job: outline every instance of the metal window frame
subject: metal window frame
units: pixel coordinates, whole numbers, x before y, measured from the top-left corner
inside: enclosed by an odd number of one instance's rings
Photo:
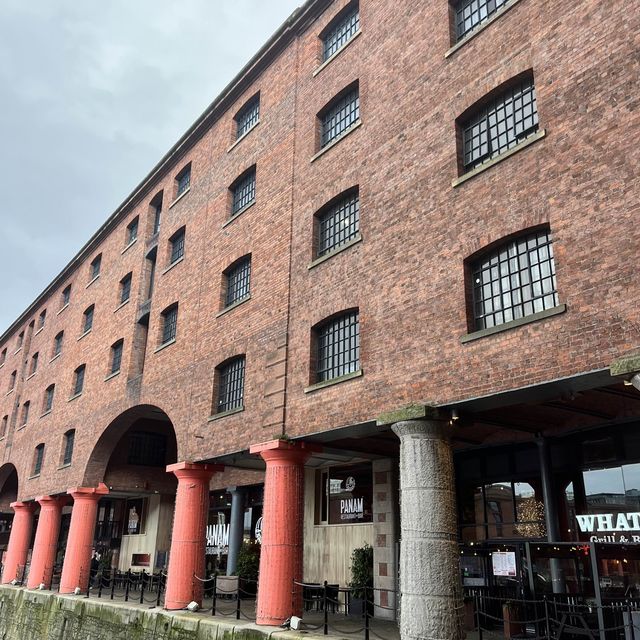
[[[184,227],[175,233],[170,239],[171,246],[170,263],[171,265],[184,256],[185,248],[185,243],[186,231]]]
[[[92,329],[95,309],[95,305],[92,305],[88,308],[87,308],[83,314],[84,318],[83,329],[83,333],[85,333],[91,329]]]
[[[320,257],[329,253],[347,243],[359,233],[360,210],[359,201],[359,189],[354,189],[344,194],[324,207],[317,216],[318,234],[317,256]]]
[[[123,353],[123,347],[124,341],[120,340],[112,345],[111,350],[111,373],[113,374],[121,370],[122,357]]]
[[[55,384],[48,387],[45,391],[45,404],[44,408],[45,412],[51,410],[53,406],[54,395],[55,391]]]
[[[496,13],[505,6],[509,4],[512,0],[460,0],[455,7],[455,21],[456,41],[459,42],[481,25],[488,20]]]
[[[65,447],[63,455],[63,459],[62,464],[67,465],[71,463],[73,455],[74,444],[75,438],[75,430],[73,429],[64,434],[65,436]]]
[[[37,445],[35,449],[35,455],[33,471],[32,475],[36,476],[40,474],[42,470],[42,467],[44,458],[45,444],[41,443],[42,444]]]
[[[191,164],[189,163],[186,167],[182,169],[176,177],[176,198],[183,194],[190,188],[191,170]]]
[[[352,310],[334,317],[316,328],[316,382],[324,382],[358,371],[360,367],[360,345],[359,322],[359,310]]]
[[[217,413],[224,413],[231,410],[244,408],[244,389],[246,365],[246,357],[243,355],[232,359],[218,369],[219,376],[217,405],[216,410]]]
[[[240,139],[243,136],[259,121],[260,111],[260,94],[258,93],[247,101],[247,103],[243,106],[235,117],[236,125],[236,140]]]
[[[62,350],[62,345],[64,337],[64,331],[60,331],[54,338],[54,354],[53,352],[54,357],[60,354]]]
[[[132,281],[132,273],[128,273],[120,282],[121,286],[120,303],[122,304],[130,299],[131,295]]]
[[[69,303],[71,294],[71,289],[72,287],[70,283],[68,286],[63,289],[62,294],[62,299],[63,305],[61,306],[65,306]]]
[[[226,277],[227,283],[225,301],[226,308],[250,295],[251,261],[251,256],[246,256],[235,263],[227,270]]]
[[[82,393],[84,385],[85,374],[86,370],[86,365],[80,365],[74,372],[74,387],[73,394],[76,395]]]
[[[97,255],[91,263],[91,279],[95,278],[99,275],[101,270],[101,266],[102,254]]]
[[[254,202],[256,198],[256,166],[254,165],[241,174],[236,180],[231,187],[232,197],[231,215],[233,216]]]
[[[320,118],[320,147],[324,148],[342,135],[360,119],[360,107],[359,84],[355,84],[334,98],[321,113]]]
[[[360,27],[359,3],[357,1],[353,6],[349,6],[330,23],[321,37],[322,43],[322,58],[323,62],[329,59],[351,40],[355,34],[359,31]]]
[[[173,305],[162,313],[163,319],[162,344],[165,344],[175,339],[177,334],[177,327],[178,305]]]
[[[139,218],[137,215],[127,226],[127,244],[131,243],[137,239],[139,224]]]

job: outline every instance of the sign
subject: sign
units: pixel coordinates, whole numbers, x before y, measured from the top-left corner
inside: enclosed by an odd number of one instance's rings
[[[263,518],[261,515],[256,522],[255,527],[254,533],[256,542],[258,544],[262,544],[262,532]]]
[[[228,553],[229,537],[230,524],[216,524],[214,525],[208,525],[206,531],[206,554],[211,555],[220,555],[224,553]]]
[[[516,568],[516,559],[515,552],[493,552],[492,557],[493,575],[497,576],[516,577],[517,573]]]
[[[588,534],[606,534],[601,536],[595,535],[590,535],[590,540],[594,542],[639,543],[640,543],[640,512],[629,512],[625,513],[613,513],[593,515],[576,515],[576,519],[581,533]]]

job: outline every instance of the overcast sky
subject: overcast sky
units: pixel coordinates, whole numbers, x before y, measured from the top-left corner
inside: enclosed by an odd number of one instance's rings
[[[0,26],[0,294],[0,335],[63,268],[121,202],[303,0],[2,0]]]

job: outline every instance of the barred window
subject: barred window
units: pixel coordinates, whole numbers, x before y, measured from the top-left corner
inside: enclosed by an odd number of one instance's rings
[[[82,393],[84,384],[86,365],[81,365],[75,370],[74,375],[74,379],[73,396],[78,395]]]
[[[54,342],[53,357],[54,357],[60,354],[62,350],[62,346],[63,342],[64,332],[60,331],[54,338]]]
[[[37,370],[39,358],[39,352],[35,352],[32,356],[31,360],[30,375],[34,374]]]
[[[93,322],[94,316],[95,305],[92,305],[86,309],[83,315],[83,333],[85,333],[92,329]]]
[[[37,476],[41,473],[43,462],[45,446],[44,444],[39,444],[35,449],[33,471],[32,476]]]
[[[68,285],[62,292],[62,307],[66,306],[70,301],[71,289],[71,285]]]
[[[359,87],[357,86],[334,100],[320,113],[321,127],[321,147],[325,147],[338,138],[347,130],[358,121],[360,116],[359,103]]]
[[[23,331],[19,333],[17,340],[17,345],[16,349],[18,350],[22,347],[24,340],[24,331]]]
[[[43,406],[43,410],[45,413],[52,410],[54,397],[55,387],[54,383],[46,389],[45,394]]]
[[[5,437],[8,424],[8,415],[5,415],[2,419],[2,421],[0,425],[0,438],[1,438]]]
[[[120,304],[123,304],[130,299],[131,292],[132,278],[132,273],[125,275],[120,282]]]
[[[236,139],[238,139],[248,132],[259,121],[260,103],[260,95],[258,94],[249,100],[245,106],[239,111],[235,118],[237,127],[236,130]]]
[[[549,230],[542,230],[514,239],[481,258],[472,265],[472,278],[475,330],[493,327],[558,305],[554,260],[551,236]]]
[[[231,187],[232,197],[232,215],[236,214],[255,201],[256,193],[256,167],[253,166],[240,176]]]
[[[17,370],[15,370],[11,373],[9,385],[9,390],[11,390],[15,388],[17,377]]]
[[[323,47],[323,60],[324,62],[345,45],[354,35],[359,30],[360,24],[358,2],[353,6],[348,8],[346,13],[342,13],[338,15],[335,21],[330,24],[322,37]]]
[[[91,272],[91,279],[95,278],[100,274],[101,266],[102,254],[98,254],[91,263],[90,274]]]
[[[131,221],[127,227],[126,240],[127,245],[131,243],[137,239],[139,220],[138,216]]]
[[[222,366],[218,369],[219,377],[217,408],[217,413],[221,413],[235,409],[243,408],[244,392],[245,360],[245,356],[240,356],[230,361]]]
[[[135,431],[129,435],[129,451],[127,461],[130,465],[164,467],[166,464],[167,448],[167,438],[165,434],[149,432]]]
[[[316,330],[317,340],[317,361],[316,374],[318,383],[329,380],[360,370],[360,363],[359,316],[358,311],[352,311],[324,323]]]
[[[23,426],[27,424],[28,420],[30,405],[30,401],[26,401],[23,405],[22,412],[22,418],[21,423]]]
[[[46,310],[44,310],[40,313],[39,317],[38,326],[39,329],[43,327],[44,327],[46,319]]]
[[[356,236],[359,232],[359,195],[357,189],[335,201],[320,211],[317,217],[318,221],[318,245],[317,252],[318,256],[322,256],[341,246]]]
[[[62,464],[67,465],[71,464],[73,453],[75,437],[75,430],[68,430],[64,435],[64,446]]]
[[[538,118],[535,89],[533,78],[528,78],[510,87],[481,108],[462,124],[464,164],[464,169],[468,171],[507,151],[538,130]]]
[[[162,328],[162,345],[176,339],[177,324],[178,308],[177,303],[165,310],[162,314],[163,321]]]
[[[462,0],[457,3],[455,10],[456,22],[456,33],[458,42],[477,27],[486,21],[501,8],[509,3],[512,0]]]
[[[191,169],[191,162],[176,176],[176,197],[181,195],[187,191],[190,187]]]
[[[172,264],[184,256],[185,242],[185,230],[186,229],[182,228],[173,235],[169,240],[170,244],[170,264]]]
[[[111,367],[110,371],[112,375],[120,371],[123,351],[123,340],[121,339],[112,345],[111,350]]]
[[[161,216],[162,210],[162,203],[156,205],[154,209],[154,219],[153,224],[152,235],[156,235],[160,229]]]
[[[226,290],[225,306],[229,306],[247,297],[250,293],[251,256],[248,256],[236,262],[226,272],[226,281],[227,285]]]

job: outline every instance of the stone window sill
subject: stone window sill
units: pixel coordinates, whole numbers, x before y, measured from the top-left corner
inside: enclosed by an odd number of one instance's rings
[[[61,354],[62,353],[59,353],[54,356],[53,356],[49,362],[49,364],[50,364],[59,358],[60,358]]]
[[[26,429],[27,423],[25,423],[23,424],[16,429],[16,431],[19,431],[24,429],[25,427]]]
[[[14,355],[18,354],[22,349],[22,346],[18,347],[14,352]]]
[[[71,463],[67,463],[67,464],[60,465],[57,469],[57,470],[61,470],[66,469],[71,467]]]
[[[52,413],[52,409],[50,409],[41,414],[40,418],[43,418],[51,414]]]
[[[130,302],[130,298],[127,299],[119,304],[114,310],[114,314]]]
[[[493,327],[476,331],[461,337],[461,343],[465,344],[487,336],[503,332],[544,319],[565,313],[567,308],[566,304],[562,304],[555,307],[539,312]]]
[[[186,195],[190,193],[191,187],[189,187],[182,193],[178,196],[169,204],[168,209],[172,208],[185,197],[186,197]]]
[[[227,149],[227,153],[231,152],[234,148],[238,145],[260,124],[260,120],[258,119],[250,129],[248,130],[241,136]]]
[[[44,325],[43,325],[36,330],[33,335],[34,337],[41,333],[44,329]]]
[[[313,260],[307,267],[310,270],[319,265],[338,254],[346,250],[359,243],[363,240],[362,236],[359,232],[356,236],[342,245],[319,257]]]
[[[170,264],[169,266],[162,271],[162,275],[166,274],[179,264],[183,262],[184,260],[184,255],[183,255]]]
[[[160,345],[154,350],[154,353],[157,353],[174,344],[175,344],[176,340],[174,337],[172,340],[167,341],[167,342]]]
[[[9,390],[6,394],[6,396],[8,396],[14,392],[15,388],[13,388]]]
[[[36,475],[32,475],[28,477],[28,480],[39,478],[41,474],[34,474]]]
[[[213,415],[208,418],[208,422],[212,422],[244,411],[244,406],[233,409]]]
[[[70,402],[78,398],[82,395],[83,392],[82,391],[80,392],[75,394],[70,397],[67,401]]]
[[[233,222],[245,212],[257,203],[255,199],[253,201],[232,215],[222,226],[223,229]]]
[[[69,303],[67,303],[59,309],[56,314],[56,315],[60,315],[63,311],[69,307]]]
[[[513,7],[521,1],[519,0],[510,0],[512,1],[505,5],[495,13],[490,18],[464,37],[463,39],[459,41],[454,45],[445,53],[444,57],[448,58],[492,24]]]
[[[89,281],[85,287],[85,288],[89,288],[92,284],[98,280],[100,276],[100,274],[99,274]]]
[[[324,147],[313,156],[310,161],[312,163],[314,162],[335,146],[350,134],[357,129],[362,125],[361,119],[359,119],[347,129],[338,137]]]
[[[114,372],[113,372],[106,376],[104,380],[105,382],[110,380],[116,377],[120,374],[121,371],[119,370]]]
[[[502,154],[467,172],[452,181],[452,187],[457,187],[463,183],[508,158],[525,148],[533,144],[546,136],[546,130],[542,129],[527,138]]]
[[[360,28],[340,49],[335,52],[326,60],[315,69],[312,74],[314,78],[328,65],[335,59],[355,40],[359,37],[362,32]]]
[[[37,372],[34,372],[30,374],[26,379],[26,381],[30,380],[32,378],[36,375]]]
[[[215,315],[216,318],[220,317],[242,305],[247,302],[252,298],[250,294],[226,307]]]
[[[77,340],[79,341],[83,339],[85,337],[92,332],[92,329],[89,329],[82,334],[80,336]]]
[[[130,243],[125,246],[121,252],[121,256],[122,255],[128,251],[132,246],[136,244],[137,240],[137,237],[130,242]]]
[[[350,380],[364,376],[363,375],[363,369],[356,370],[357,371],[329,380],[316,383],[304,389],[304,393],[310,393]]]

